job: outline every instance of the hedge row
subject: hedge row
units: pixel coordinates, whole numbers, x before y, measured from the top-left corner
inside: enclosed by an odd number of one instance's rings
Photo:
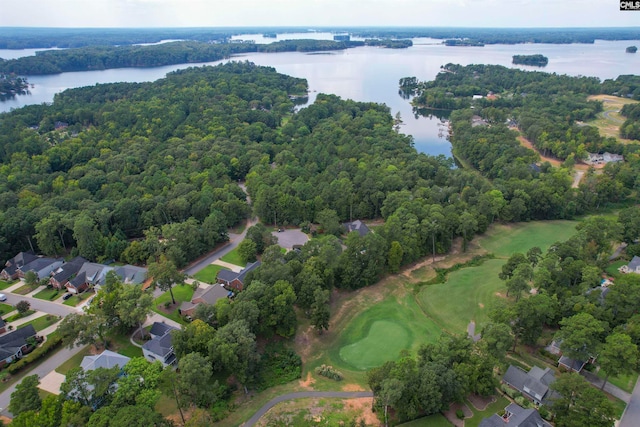
[[[14,374],[37,361],[51,352],[57,349],[62,344],[62,339],[58,334],[53,334],[48,337],[47,341],[33,351],[29,354],[18,361],[9,365],[6,369],[9,374]]]

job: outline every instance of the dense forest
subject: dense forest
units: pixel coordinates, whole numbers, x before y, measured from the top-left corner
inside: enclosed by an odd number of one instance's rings
[[[518,64],[535,66],[542,67],[546,66],[548,63],[548,59],[546,56],[539,54],[532,55],[513,55],[512,62],[514,64]]]
[[[247,43],[210,43],[190,41],[181,41],[148,46],[94,46],[72,49],[40,51],[35,55],[0,62],[0,72],[27,75],[53,74],[65,72],[98,70],[131,67],[153,67],[176,64],[210,62],[227,58],[231,55],[252,52],[287,52],[291,51],[306,52],[346,49],[350,47],[363,46],[364,42],[339,42],[327,40],[284,40],[265,45]]]

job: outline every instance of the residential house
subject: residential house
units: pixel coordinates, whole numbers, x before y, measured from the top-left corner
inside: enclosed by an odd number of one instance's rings
[[[343,225],[346,230],[346,233],[349,233],[353,231],[357,231],[361,237],[362,237],[371,232],[371,231],[366,224],[359,220],[356,220],[356,221],[344,223]]]
[[[129,357],[113,352],[109,350],[105,350],[101,353],[96,355],[86,356],[83,358],[80,366],[84,371],[89,371],[98,368],[103,368],[110,369],[116,366],[123,368],[127,364],[130,359]]]
[[[19,269],[33,261],[38,258],[34,253],[29,251],[30,252],[19,252],[16,256],[9,260],[5,262],[5,267],[0,274],[0,278],[7,281],[16,279],[20,276],[18,276]]]
[[[529,373],[516,366],[510,365],[502,380],[506,384],[519,391],[525,396],[531,399],[537,404],[545,403],[554,393],[549,390],[549,385],[555,381],[554,373],[550,368],[542,369],[536,366],[532,367]]]
[[[542,418],[536,409],[525,409],[514,403],[512,403],[505,408],[505,413],[501,416],[494,414],[490,417],[484,419],[480,422],[479,427],[550,427],[552,426],[543,419]]]
[[[142,284],[146,280],[147,274],[147,269],[131,265],[126,265],[122,266],[116,267],[115,268],[114,272],[120,279],[124,284]]]
[[[588,158],[584,161],[586,164],[593,165],[604,164],[612,162],[623,162],[624,158],[622,155],[609,153],[610,152],[606,152],[602,154],[598,153],[588,153]]]
[[[214,285],[201,285],[194,293],[191,301],[186,301],[182,303],[179,309],[182,316],[193,316],[197,307],[202,304],[214,305],[218,300],[230,297],[233,293],[224,288],[224,286],[220,284]]]
[[[26,273],[30,271],[34,272],[39,280],[41,280],[49,276],[54,271],[62,265],[64,264],[64,258],[59,258],[39,257],[18,269],[18,277],[24,278]]]
[[[640,274],[640,257],[638,256],[634,256],[630,262],[626,265],[621,266],[618,270],[622,273],[633,273]]]
[[[261,261],[256,261],[256,262],[248,264],[244,269],[237,273],[229,270],[220,270],[217,275],[217,282],[227,287],[240,291],[244,288],[246,277],[247,274],[261,265]]]
[[[144,357],[152,363],[158,360],[165,366],[175,365],[177,360],[173,349],[172,342],[171,331],[178,329],[162,323],[155,322],[152,327],[152,339],[146,342],[142,347]],[[160,333],[163,335],[156,335]]]
[[[583,369],[587,362],[582,361],[573,359],[563,355],[560,346],[560,342],[553,340],[550,345],[544,348],[550,353],[559,356],[558,365],[560,367],[570,371],[574,371],[579,373]],[[591,362],[595,359],[591,358],[589,362]]]
[[[74,258],[70,262],[65,263],[52,272],[52,276],[49,282],[53,287],[57,289],[61,289],[65,288],[67,283],[76,275],[81,268],[84,263],[89,262],[82,257],[79,256]]]
[[[80,269],[74,278],[68,281],[69,282],[65,285],[68,291],[75,294],[83,292],[90,287],[94,287],[97,291],[105,282],[106,274],[115,268],[100,264],[88,262],[85,262]]]
[[[28,339],[32,337],[36,337],[36,332],[33,325],[27,325],[0,337],[0,368],[2,368],[8,364],[21,357],[28,352],[29,348]]]

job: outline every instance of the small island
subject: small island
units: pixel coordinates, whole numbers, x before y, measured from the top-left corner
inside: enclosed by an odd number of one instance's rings
[[[637,51],[637,47],[635,46],[630,46],[626,48],[626,53],[636,53]]]
[[[539,54],[535,54],[533,55],[513,55],[512,63],[520,65],[526,65],[542,67],[546,66],[548,63],[548,59],[546,56]]]
[[[443,42],[446,46],[453,46],[476,47],[483,47],[484,43],[481,42],[476,40],[468,39],[448,39]]]
[[[0,101],[2,101],[13,98],[17,95],[26,94],[29,86],[26,78],[21,77],[11,74],[0,74]]]

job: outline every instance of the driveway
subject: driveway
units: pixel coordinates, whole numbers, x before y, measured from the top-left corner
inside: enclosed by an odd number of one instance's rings
[[[256,224],[258,219],[253,218],[248,221],[244,231],[240,234],[230,234],[229,237],[230,241],[224,246],[210,253],[203,258],[194,262],[185,269],[184,273],[191,276],[195,274],[223,256],[235,249],[239,244],[245,238],[248,228]]]
[[[285,229],[284,231],[280,232],[275,231],[271,233],[277,240],[279,245],[291,251],[294,245],[304,245],[309,239],[309,237],[299,229]]]
[[[26,374],[27,376],[36,374],[41,379],[54,370],[63,363],[84,349],[84,346],[76,347],[72,349],[63,348],[59,350],[51,356],[48,356],[46,360]],[[0,415],[12,416],[11,415],[6,408],[8,407],[10,400],[11,393],[15,391],[16,385],[21,382],[17,382],[0,394]]]
[[[638,380],[634,388],[633,392],[625,410],[617,427],[637,427],[640,423],[640,380]]]

